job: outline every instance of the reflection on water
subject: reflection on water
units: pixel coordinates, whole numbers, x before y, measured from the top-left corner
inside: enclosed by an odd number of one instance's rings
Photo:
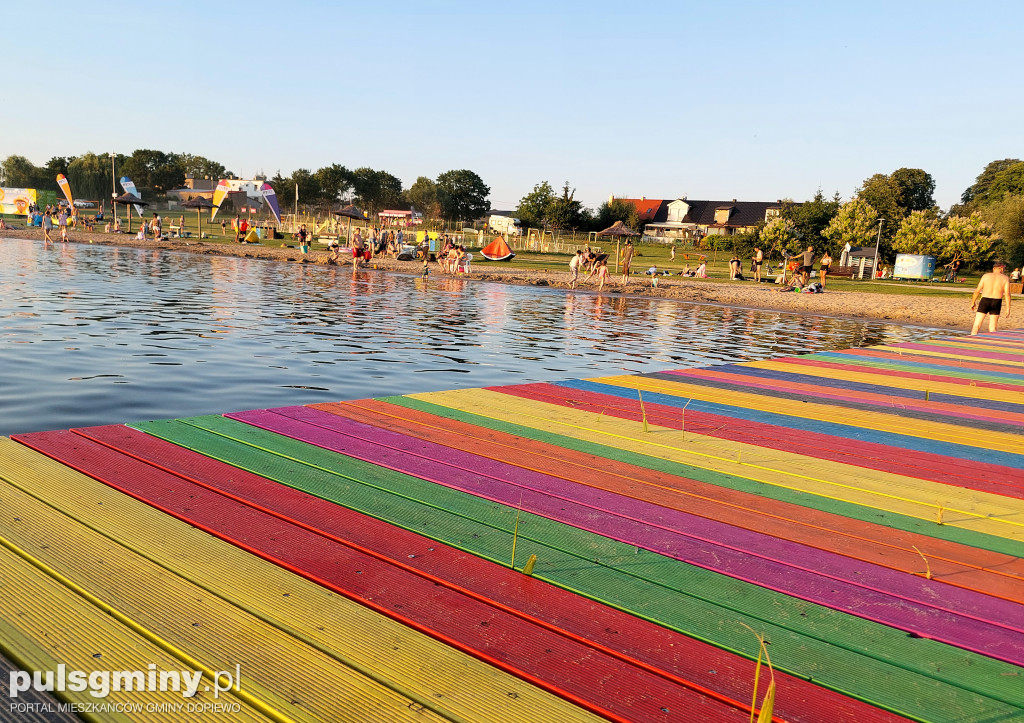
[[[42,247],[36,242],[0,240],[0,430],[1,434],[382,395],[663,369],[765,358],[776,355],[930,336],[934,330],[770,312],[759,312],[641,298],[609,297],[547,289],[512,287],[444,276],[418,277],[319,266],[82,245]]]

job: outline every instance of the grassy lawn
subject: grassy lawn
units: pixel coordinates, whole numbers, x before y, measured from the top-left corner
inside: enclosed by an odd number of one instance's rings
[[[856,291],[872,293],[958,297],[973,290],[981,275],[975,274],[963,277],[965,283],[913,282],[886,280],[868,280],[828,279],[827,284],[829,289],[837,291]],[[567,271],[570,256],[565,254],[539,253],[518,250],[516,257],[508,262],[488,262],[480,259],[478,252],[474,252],[474,266],[479,271],[514,269]],[[700,263],[695,252],[689,251],[690,259],[684,259],[682,250],[677,249],[676,260],[670,259],[670,252],[667,246],[638,245],[632,265],[633,276],[642,276],[646,270],[652,266],[678,274],[689,263],[692,270]],[[729,281],[728,255],[719,252],[717,260],[711,252],[707,258],[708,283],[742,284],[754,282]],[[615,244],[603,240],[601,244],[602,252],[609,253],[609,271],[614,275]],[[749,279],[749,260],[746,259],[744,273]]]

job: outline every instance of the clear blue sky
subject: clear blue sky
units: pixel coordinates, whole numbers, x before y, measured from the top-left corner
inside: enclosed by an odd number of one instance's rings
[[[491,186],[493,207],[510,208],[539,181],[570,182],[583,202],[595,207],[610,194],[670,198],[807,199],[819,187],[849,197],[865,177],[904,166],[924,168],[937,180],[936,201],[948,208],[990,160],[1024,156],[1022,94],[1024,2],[612,2],[400,0],[385,3],[271,2],[84,3],[59,0],[4,28],[5,81],[0,86],[0,158],[16,152],[41,165],[51,156],[151,148],[205,155],[246,176],[337,163],[388,170],[410,185],[419,174],[434,177],[449,169],[472,168]]]

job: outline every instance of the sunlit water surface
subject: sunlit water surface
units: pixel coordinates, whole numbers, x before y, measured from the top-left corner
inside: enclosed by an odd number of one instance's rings
[[[929,337],[937,330],[870,322],[689,304],[681,302],[511,286],[432,275],[429,279],[379,272],[236,258],[70,244],[44,249],[38,242],[0,239],[0,434],[447,389],[552,380],[753,360],[779,355]]]

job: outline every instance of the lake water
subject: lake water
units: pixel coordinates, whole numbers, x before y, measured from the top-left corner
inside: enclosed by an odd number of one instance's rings
[[[72,244],[43,249],[39,242],[0,239],[0,434],[427,391],[675,368],[767,358],[775,355],[924,338],[946,332],[917,327],[688,304],[676,301],[604,296],[532,287],[518,287],[432,275],[426,280],[413,276],[236,258]]]

